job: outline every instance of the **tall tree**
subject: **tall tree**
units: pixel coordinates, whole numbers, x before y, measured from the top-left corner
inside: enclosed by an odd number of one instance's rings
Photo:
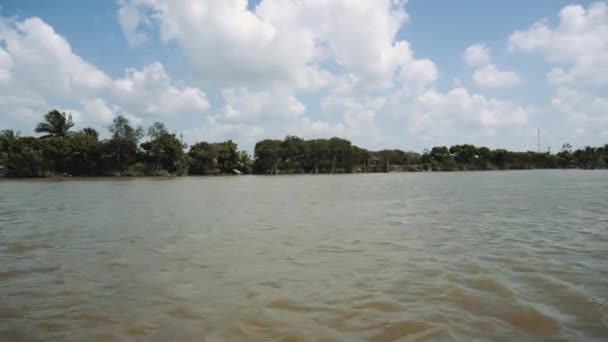
[[[115,148],[116,168],[117,173],[121,171],[121,155],[123,160],[126,158],[130,158],[137,153],[137,145],[139,141],[143,136],[143,129],[140,127],[133,127],[127,118],[122,115],[118,115],[108,127],[109,130],[112,135],[111,140]]]
[[[59,136],[65,136],[68,132],[74,125],[71,114],[67,114],[56,110],[53,110],[44,115],[44,121],[40,122],[36,127],[35,130],[36,133],[47,133],[40,138],[45,138]]]
[[[5,139],[9,141],[13,141],[19,138],[20,134],[20,132],[19,131],[15,131],[11,129],[6,129],[1,131],[0,132],[0,137],[1,139]]]
[[[195,175],[206,175],[219,172],[217,162],[218,152],[215,144],[204,142],[200,142],[191,146],[188,154],[191,160],[189,173]]]
[[[148,129],[148,137],[149,135],[151,139],[157,139],[163,135],[169,134],[169,132],[166,128],[165,125],[161,122],[157,121],[152,124]]]
[[[192,145],[188,154],[190,161],[190,173],[198,175],[216,174],[220,173],[227,174],[233,173],[235,169],[243,173],[249,173],[251,168],[250,159],[247,153],[243,151],[239,152],[237,144],[230,140],[222,142],[214,143],[203,142]]]
[[[255,159],[254,168],[256,173],[263,174],[277,174],[279,169],[279,165],[281,154],[281,147],[282,141],[278,140],[265,139],[259,142],[257,142],[254,148]]]
[[[20,133],[10,129],[0,131],[0,172],[5,173],[4,169],[6,164],[8,164],[11,150],[15,148],[16,143],[19,137]]]
[[[148,135],[152,139],[140,145],[144,151],[149,162],[153,163],[154,174],[158,174],[163,169],[163,174],[167,172],[174,174],[185,174],[188,170],[188,157],[184,152],[184,146],[175,134],[170,134],[162,122],[155,122],[148,130]]]
[[[352,146],[350,141],[334,137],[328,141],[328,145],[331,161],[331,174],[335,173],[339,169],[346,172],[350,172],[352,168]]]
[[[95,129],[90,127],[86,127],[81,130],[81,133],[94,139],[94,140],[98,140],[99,136],[99,133]]]
[[[299,173],[304,171],[304,166],[305,158],[307,154],[307,146],[304,139],[298,137],[292,136],[288,136],[282,141],[280,150],[281,156],[283,169],[288,173]]]

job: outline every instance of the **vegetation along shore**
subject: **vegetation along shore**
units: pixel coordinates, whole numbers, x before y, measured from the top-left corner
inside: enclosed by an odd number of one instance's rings
[[[256,143],[253,157],[244,151],[239,150],[237,144],[230,140],[222,142],[199,142],[189,146],[158,121],[145,131],[140,127],[133,126],[126,117],[118,115],[108,127],[110,138],[100,140],[98,132],[92,128],[85,128],[79,131],[72,130],[74,125],[71,115],[54,110],[46,114],[34,130],[40,137],[21,136],[19,132],[7,129],[0,132],[0,175],[6,177],[99,176],[145,176],[241,174],[353,173],[362,172],[501,170],[522,169],[541,169],[572,168],[589,169],[608,168],[608,145],[574,150],[566,143],[558,153],[518,152],[469,145],[441,146],[420,153],[395,150],[371,151],[352,145],[350,141],[339,138],[306,140],[295,136],[288,136],[282,140],[265,139]]]

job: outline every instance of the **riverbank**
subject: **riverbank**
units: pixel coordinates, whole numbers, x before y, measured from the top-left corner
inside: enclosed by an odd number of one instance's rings
[[[117,116],[109,128],[112,137],[100,141],[98,132],[91,128],[85,128],[79,131],[70,131],[71,125],[43,132],[48,133],[39,137],[21,136],[18,132],[7,130],[0,132],[0,173],[12,177],[42,177],[58,175],[87,176],[146,176],[205,175],[238,173],[247,174],[313,174],[448,171],[532,169],[608,168],[608,144],[597,147],[587,147],[575,150],[568,143],[557,153],[527,151],[523,152],[474,146],[469,144],[434,147],[421,153],[396,149],[373,151],[353,145],[349,140],[335,137],[328,139],[305,139],[289,135],[283,139],[264,139],[256,143],[252,155],[242,150],[231,140],[220,142],[199,142],[188,145],[158,122],[151,126],[144,142],[144,130],[140,127],[133,127],[125,117]],[[54,122],[71,122],[68,114],[51,111],[45,117],[47,126]]]
[[[598,169],[562,168],[551,168],[549,169],[509,169],[503,170],[499,169],[485,170],[473,170],[435,171],[429,170],[409,171],[371,172],[331,173],[288,173],[266,174],[243,174],[223,173],[203,175],[173,175],[169,174],[161,175],[115,175],[91,176],[50,175],[35,177],[9,177],[0,175],[0,180],[34,180],[67,181],[71,180],[104,179],[110,180],[115,179],[165,179],[188,178],[205,178],[228,177],[239,177],[256,176],[269,177],[302,176],[325,176],[329,175],[338,176],[369,175],[396,174],[445,173],[473,173],[478,172],[482,173],[491,172],[544,171],[608,171],[607,168]]]

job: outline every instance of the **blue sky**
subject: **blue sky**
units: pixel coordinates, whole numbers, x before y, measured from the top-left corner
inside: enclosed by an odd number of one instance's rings
[[[0,1],[0,129],[8,126],[29,134],[37,120],[52,107],[72,112],[79,127],[92,126],[101,130],[116,112],[126,114],[135,122],[144,126],[159,120],[191,141],[233,139],[249,150],[256,140],[267,137],[278,138],[291,134],[313,137],[343,136],[360,145],[372,148],[398,148],[414,150],[445,144],[469,143],[522,150],[535,149],[537,126],[543,131],[543,148],[559,149],[565,141],[577,146],[608,143],[608,8],[605,1],[518,0],[498,2],[480,1],[400,0],[362,1],[316,0],[299,3],[288,0],[266,0],[247,3],[243,0],[209,1],[122,0],[118,1],[4,1]]]

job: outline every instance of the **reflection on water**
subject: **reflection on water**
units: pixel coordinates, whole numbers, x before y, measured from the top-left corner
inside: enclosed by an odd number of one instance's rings
[[[571,171],[482,173],[200,178],[170,179],[42,181],[0,181],[0,341],[60,340],[65,341],[349,341],[358,340],[381,341],[508,340],[606,340],[608,328],[608,264],[608,173]]]

